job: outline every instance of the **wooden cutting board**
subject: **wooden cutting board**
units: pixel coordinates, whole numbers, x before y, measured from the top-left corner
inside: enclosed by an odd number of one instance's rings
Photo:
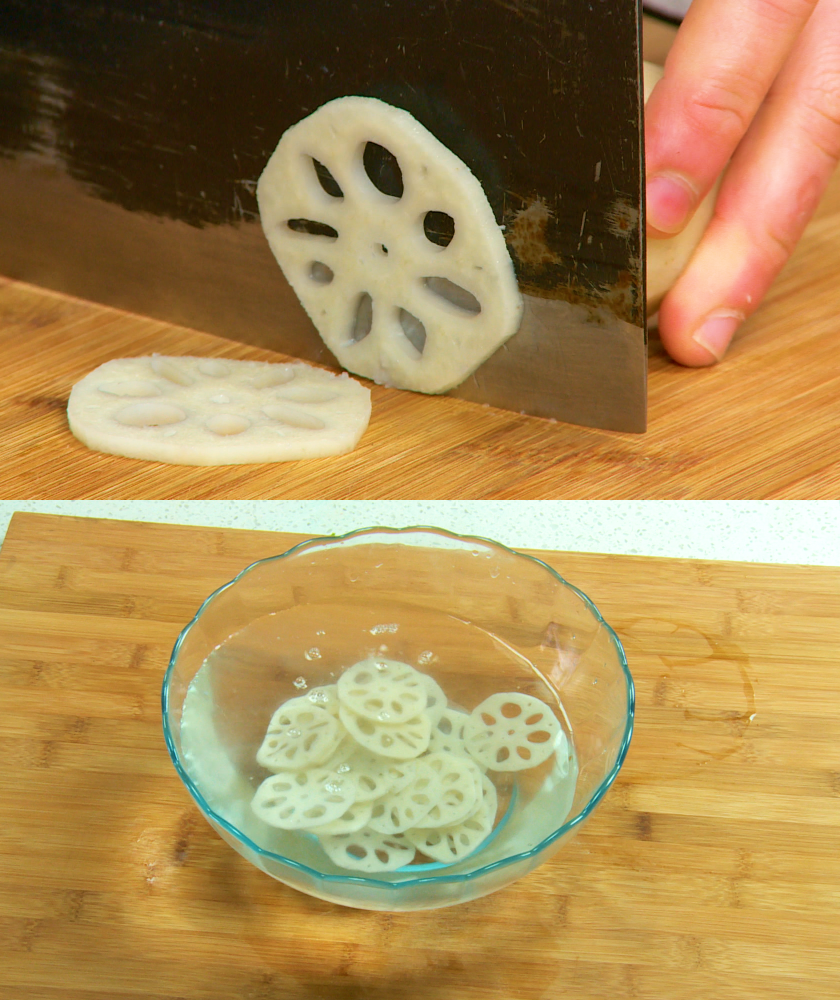
[[[266,349],[97,305],[0,278],[0,359],[8,387],[0,395],[0,495],[7,498],[268,499],[313,497],[347,499],[598,498],[811,499],[840,497],[840,316],[837,275],[840,270],[840,173],[836,177],[796,252],[760,308],[741,331],[722,366],[694,371],[670,363],[657,339],[651,342],[649,369],[649,430],[644,436],[599,431],[512,413],[458,400],[374,387],[372,424],[352,455],[294,463],[209,469],[160,465],[89,452],[69,433],[64,410],[72,384],[110,358],[154,353],[191,354],[260,360],[289,360]],[[230,328],[230,337],[248,341],[248,328]]]
[[[0,748],[0,996],[9,1000],[498,1000],[825,1000],[838,997],[840,966],[840,569],[689,561],[549,552],[540,554],[594,599],[625,642],[638,693],[637,726],[630,752],[618,781],[580,835],[540,869],[499,893],[463,906],[425,913],[392,915],[346,909],[308,897],[271,880],[234,853],[206,824],[173,772],[161,735],[159,689],[173,640],[207,593],[254,559],[284,550],[300,536],[17,514],[0,553]]]

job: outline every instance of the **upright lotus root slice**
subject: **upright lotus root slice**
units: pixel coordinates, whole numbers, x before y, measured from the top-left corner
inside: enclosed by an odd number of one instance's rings
[[[256,757],[258,764],[271,771],[297,770],[323,763],[337,747],[344,734],[338,719],[325,709],[313,704],[304,696],[287,701],[274,714],[269,723],[266,735]]]
[[[394,871],[412,862],[416,852],[414,847],[403,834],[384,834],[365,828],[353,833],[319,837],[322,847],[333,862],[341,868],[368,873]]]
[[[429,698],[429,693],[425,676],[404,662],[378,657],[372,657],[355,664],[343,672],[337,684],[339,702],[357,715],[373,721],[394,724],[410,719],[425,711]]]
[[[71,390],[67,413],[71,431],[86,447],[110,454],[174,464],[204,466],[287,461],[341,454],[352,451],[367,427],[371,412],[370,391],[353,379],[299,363],[285,364],[197,357],[154,356],[110,360],[81,379]]]
[[[492,694],[474,709],[464,727],[464,744],[467,751],[479,764],[496,771],[516,771],[533,767],[545,761],[554,753],[562,732],[559,722],[550,708],[537,698],[519,692]]]
[[[332,100],[286,131],[260,177],[257,192],[262,224],[275,258],[327,346],[346,369],[384,384],[427,393],[441,393],[459,384],[519,329],[523,301],[505,241],[479,181],[466,165],[407,112],[372,98],[352,96]]]
[[[333,821],[345,814],[355,800],[355,785],[352,779],[323,768],[305,770],[274,775],[266,779],[257,790],[251,804],[253,812],[266,823],[277,828],[289,830],[300,830],[313,829],[321,824]]]
[[[446,694],[437,682],[430,676],[426,674],[420,674],[427,691],[427,701],[425,711],[434,730],[447,708],[448,700]]]

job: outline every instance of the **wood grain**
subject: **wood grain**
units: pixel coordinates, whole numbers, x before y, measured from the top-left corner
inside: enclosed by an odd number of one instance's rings
[[[172,643],[203,597],[253,559],[283,550],[298,538],[289,535],[17,514],[0,553],[0,816],[0,997],[31,1000],[394,1000],[395,996],[431,1000],[756,1000],[826,1000],[838,996],[840,924],[840,696],[840,570],[559,553],[542,556],[592,596],[625,642],[638,690],[637,726],[631,750],[618,781],[583,832],[553,860],[506,890],[462,907],[406,916],[354,911],[312,899],[271,880],[230,850],[202,819],[171,768],[160,731],[159,688]]]

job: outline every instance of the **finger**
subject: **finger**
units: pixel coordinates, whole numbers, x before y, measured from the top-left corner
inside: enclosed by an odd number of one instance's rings
[[[814,0],[694,0],[680,29],[666,61],[664,78],[656,87],[647,106],[645,134],[648,232],[654,237],[680,232],[732,155],[815,6]]]
[[[793,250],[827,186],[840,155],[840,0],[821,0],[732,161],[721,186],[714,217],[695,255],[663,302],[659,320],[663,344],[674,359],[686,365],[708,365],[722,358],[736,328],[757,306]]]

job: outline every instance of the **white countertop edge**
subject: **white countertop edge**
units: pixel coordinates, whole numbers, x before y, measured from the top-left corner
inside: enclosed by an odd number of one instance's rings
[[[840,501],[517,501],[513,500],[439,501],[137,501],[93,500],[89,501],[0,501],[0,539],[4,536],[11,514],[17,510],[52,514],[318,534],[335,534],[370,525],[401,527],[417,524],[432,525],[463,533],[491,537],[511,547],[757,562],[840,566]]]

